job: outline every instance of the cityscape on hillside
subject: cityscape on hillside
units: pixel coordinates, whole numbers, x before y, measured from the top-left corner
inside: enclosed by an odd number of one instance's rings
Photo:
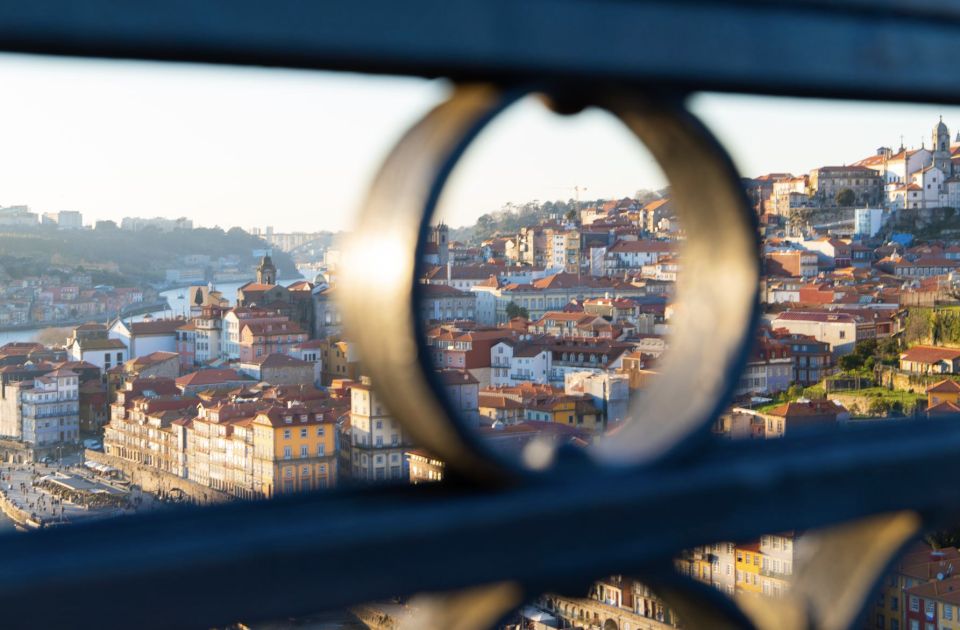
[[[436,483],[446,478],[446,462],[418,446],[381,401],[345,325],[338,298],[343,261],[336,235],[324,231],[280,233],[267,226],[245,229],[195,228],[190,218],[134,218],[86,225],[78,212],[36,213],[25,205],[0,207],[0,326],[8,335],[0,349],[0,458],[5,462],[0,508],[19,530],[39,529],[158,509],[172,503],[210,504],[369,483]],[[773,173],[742,179],[762,240],[761,323],[731,404],[712,426],[716,440],[769,440],[815,428],[916,421],[960,415],[960,132],[954,138],[941,118],[920,148],[884,147],[850,165],[822,165],[805,174]],[[432,225],[419,268],[422,298],[417,307],[431,361],[461,420],[507,457],[518,457],[533,442],[582,447],[612,439],[631,416],[631,400],[657,383],[659,365],[671,342],[685,232],[667,188],[614,199],[533,202],[481,217],[473,226]],[[960,625],[958,532],[945,531],[917,544],[898,560],[872,601],[865,627],[902,630]],[[769,533],[751,541],[725,541],[689,550],[674,560],[676,570],[733,597],[783,598],[811,538],[800,530]],[[517,610],[510,625],[526,629],[589,628],[647,630],[684,627],[684,620],[646,584],[616,574],[595,583],[582,597],[549,593]],[[391,628],[412,613],[405,602],[383,602],[350,612],[358,627]],[[165,255],[135,254],[147,247],[167,247]]]

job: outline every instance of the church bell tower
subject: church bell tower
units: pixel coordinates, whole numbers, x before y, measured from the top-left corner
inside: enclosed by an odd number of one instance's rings
[[[264,255],[261,260],[257,270],[257,284],[275,285],[277,272],[276,268],[269,255]]]

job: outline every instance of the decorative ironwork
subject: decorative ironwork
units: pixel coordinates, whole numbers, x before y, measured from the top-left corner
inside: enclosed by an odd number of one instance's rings
[[[369,369],[387,405],[413,436],[447,462],[451,473],[444,484],[347,490],[136,517],[0,539],[0,605],[6,626],[65,627],[86,613],[102,627],[197,627],[310,613],[390,596],[439,591],[428,608],[435,627],[481,628],[525,599],[546,591],[585,593],[591,580],[614,572],[642,576],[694,627],[849,628],[891,557],[916,532],[960,516],[960,490],[950,477],[960,446],[960,429],[955,424],[928,422],[796,435],[757,444],[708,443],[706,427],[737,383],[756,309],[757,233],[729,158],[701,124],[683,108],[682,94],[697,88],[874,98],[958,100],[960,87],[939,63],[960,53],[960,9],[954,4],[875,2],[665,1],[471,0],[460,4],[371,0],[319,4],[210,0],[135,6],[96,0],[79,4],[58,0],[7,6],[0,16],[0,48],[13,51],[392,72],[486,81],[464,85],[406,134],[388,158],[369,194],[353,244],[346,305]],[[465,147],[490,119],[528,90],[517,86],[536,86],[563,113],[594,104],[611,112],[650,149],[668,175],[688,235],[680,291],[685,310],[660,387],[644,399],[621,438],[586,454],[567,449],[534,472],[498,458],[456,421],[431,374],[415,318],[417,248],[445,179]],[[795,567],[795,584],[785,601],[734,600],[672,572],[671,558],[687,548],[712,541],[746,539],[775,530],[820,527],[817,551]],[[702,328],[691,315],[707,308],[719,322]],[[611,524],[601,539],[578,534],[599,522]],[[91,600],[109,592],[110,607],[91,612]],[[584,45],[596,31],[605,33],[605,46]],[[505,38],[504,24],[526,37]],[[696,394],[681,385],[696,381]]]

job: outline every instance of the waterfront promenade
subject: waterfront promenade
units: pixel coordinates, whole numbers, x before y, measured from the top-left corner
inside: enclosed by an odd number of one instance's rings
[[[65,459],[62,465],[27,464],[0,467],[0,501],[3,505],[8,519],[13,517],[19,527],[28,529],[42,527],[49,527],[113,517],[156,508],[161,505],[153,496],[138,489],[131,491],[105,482],[94,473],[83,467],[80,455]]]

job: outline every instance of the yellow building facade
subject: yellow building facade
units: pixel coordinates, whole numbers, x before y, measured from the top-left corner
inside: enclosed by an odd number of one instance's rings
[[[331,415],[320,412],[311,412],[305,408],[293,406],[286,408],[275,407],[257,415],[252,424],[254,433],[253,466],[253,484],[261,496],[268,497],[329,487],[335,485],[337,475],[336,452],[336,426]]]
[[[761,554],[757,543],[737,545],[735,567],[736,573],[736,592],[757,594],[761,593],[761,582],[760,578],[761,562]]]

